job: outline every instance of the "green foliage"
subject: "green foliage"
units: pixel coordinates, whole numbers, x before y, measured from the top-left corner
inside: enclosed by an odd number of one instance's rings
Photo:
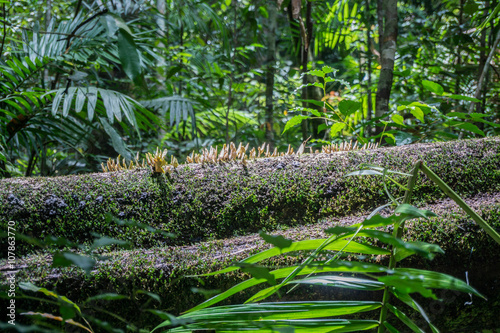
[[[422,242],[405,242],[388,232],[373,230],[373,228],[391,226],[396,230],[403,221],[422,217],[426,218],[432,214],[409,205],[400,205],[393,214],[387,217],[375,215],[365,221],[358,227],[336,227],[326,231],[333,235],[326,239],[312,240],[289,243],[277,246],[248,258],[229,268],[205,275],[223,274],[242,266],[253,277],[195,307],[180,317],[168,320],[157,326],[156,331],[185,332],[201,329],[227,330],[232,331],[242,328],[256,330],[277,330],[289,327],[297,331],[307,330],[324,331],[336,328],[343,332],[351,332],[375,328],[379,326],[379,321],[365,319],[355,320],[341,319],[341,316],[361,313],[387,307],[405,326],[422,331],[416,324],[399,309],[392,305],[374,301],[328,301],[260,302],[286,286],[301,285],[323,286],[368,291],[387,290],[425,318],[428,316],[410,294],[418,293],[425,297],[435,297],[433,289],[449,289],[469,293],[482,297],[477,291],[464,282],[445,274],[418,269],[398,268],[389,269],[381,265],[367,262],[346,261],[341,259],[349,256],[357,257],[361,254],[374,255],[388,253],[386,248],[373,246],[362,248],[366,239],[377,240],[392,246],[391,257],[396,253],[406,253],[396,257],[397,262],[411,255],[419,255],[432,259],[435,254],[443,251],[438,246]],[[300,265],[272,270],[257,265],[267,258],[289,252],[306,251],[314,250]],[[227,306],[209,307],[237,293],[266,282],[272,285],[256,293],[244,304]],[[393,320],[383,321],[384,325],[401,326]],[[434,331],[438,331],[429,321],[429,326]],[[353,275],[346,276],[341,273],[349,273]],[[282,280],[276,285],[276,278]],[[277,243],[270,238],[272,245]],[[180,326],[177,328],[167,329],[173,326]],[[383,272],[387,275],[375,275]]]

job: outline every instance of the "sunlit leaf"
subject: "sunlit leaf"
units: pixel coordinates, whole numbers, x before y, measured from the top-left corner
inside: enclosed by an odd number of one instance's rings
[[[443,95],[444,91],[444,88],[439,84],[438,83],[426,80],[423,80],[422,83],[423,87],[428,90],[440,96]]]
[[[300,115],[296,115],[293,117],[287,122],[283,131],[282,134],[286,132],[289,129],[299,124],[305,119],[309,119],[309,116]]]

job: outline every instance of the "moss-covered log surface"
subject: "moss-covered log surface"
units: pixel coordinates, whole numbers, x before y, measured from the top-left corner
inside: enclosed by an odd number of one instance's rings
[[[203,285],[197,279],[184,276],[209,272],[222,268],[235,261],[269,247],[256,235],[245,236],[199,243],[195,245],[117,251],[105,254],[110,259],[100,262],[94,271],[87,277],[82,270],[68,269],[50,269],[51,256],[46,254],[28,256],[19,262],[16,280],[21,281],[31,281],[39,286],[44,286],[81,304],[89,297],[102,293],[111,292],[126,295],[127,299],[97,303],[98,307],[104,308],[131,320],[139,327],[150,328],[161,321],[145,309],[155,309],[176,314],[203,301],[203,296],[192,292],[190,288],[197,288],[225,290],[249,276],[235,272],[203,279]],[[466,295],[450,291],[444,292],[437,291],[437,296],[444,301],[422,301],[429,316],[443,332],[470,332],[475,330],[498,327],[497,317],[500,312],[500,289],[498,281],[500,274],[500,246],[492,241],[455,203],[447,199],[423,206],[439,215],[429,220],[414,221],[407,226],[406,239],[438,243],[445,251],[445,255],[438,255],[432,262],[413,257],[404,260],[401,265],[439,271],[464,279],[467,271],[470,284],[488,297],[488,301],[473,297],[471,306],[464,303],[472,300]],[[284,300],[318,299],[380,299],[381,294],[347,292],[343,289],[313,287],[302,287],[285,296]],[[293,240],[325,237],[324,229],[337,225],[348,225],[361,222],[364,216],[359,215],[324,220],[318,223],[275,232]],[[482,194],[467,198],[466,202],[491,225],[500,231],[500,193]],[[268,261],[269,266],[278,267],[295,263],[299,257],[290,255],[283,258],[275,258]],[[158,294],[163,302],[150,302],[144,306],[149,297],[136,291],[144,290]],[[33,310],[37,305],[26,300],[19,300],[18,309]],[[231,302],[243,302],[250,296],[246,294],[232,296]],[[386,258],[380,257],[377,261],[386,262]]]
[[[285,226],[313,223],[324,217],[341,216],[374,208],[386,201],[380,177],[343,177],[348,173],[358,169],[361,163],[377,164],[395,170],[408,172],[415,161],[421,159],[459,194],[468,195],[500,191],[500,138],[479,139],[358,151],[259,159],[244,165],[238,163],[197,165],[199,164],[180,165],[171,176],[153,177],[150,169],[49,178],[27,178],[5,179],[0,181],[0,226],[4,231],[8,220],[14,220],[19,232],[36,237],[43,237],[47,235],[62,236],[74,241],[90,243],[94,238],[94,233],[131,241],[138,247],[145,248],[156,246],[193,244],[198,241],[242,235],[265,228],[270,230]],[[178,235],[174,239],[107,222],[105,213],[144,223]],[[444,197],[438,187],[424,177],[414,191],[416,200],[427,201]],[[2,256],[5,257],[5,243],[2,239]],[[402,193],[389,185],[396,196]],[[27,247],[20,248],[16,251],[27,252]]]
[[[358,223],[370,210],[388,201],[379,177],[343,177],[348,173],[358,169],[361,163],[377,164],[395,170],[409,172],[415,161],[421,159],[472,206],[489,223],[500,231],[500,137],[330,154],[292,156],[252,161],[245,166],[236,163],[217,165],[182,165],[169,177],[152,177],[150,170],[142,170],[50,178],[21,178],[0,181],[0,225],[5,231],[8,220],[15,221],[17,232],[40,238],[49,235],[65,237],[76,242],[91,243],[95,233],[130,241],[134,249],[105,253],[111,260],[101,261],[89,277],[77,269],[50,269],[51,257],[47,252],[33,253],[33,248],[18,241],[15,254],[32,253],[18,261],[17,281],[29,281],[56,291],[79,303],[96,294],[110,292],[126,295],[127,299],[96,303],[99,307],[110,310],[132,321],[139,327],[151,328],[160,321],[157,317],[144,310],[153,308],[176,314],[202,301],[202,296],[191,292],[191,287],[224,290],[246,277],[238,273],[206,278],[203,285],[196,279],[182,277],[215,270],[266,247],[258,236],[250,234],[260,229],[273,230],[291,239],[324,238],[322,230],[333,225]],[[470,296],[451,293],[438,294],[445,302],[425,302],[430,316],[445,331],[457,332],[499,327],[497,316],[500,311],[500,290],[497,283],[500,272],[500,248],[448,199],[443,201],[444,193],[421,174],[414,192],[413,203],[436,212],[440,217],[408,226],[409,238],[438,243],[447,253],[431,262],[405,259],[404,265],[438,270],[465,279],[465,271],[472,285],[489,298],[486,302],[474,297],[472,305],[465,305]],[[299,288],[286,299],[336,299],[340,297],[374,297],[374,295],[342,294],[337,290],[321,288]],[[147,224],[178,235],[173,239],[139,229],[120,225],[106,219],[106,213]],[[269,265],[280,266],[296,262],[296,256],[270,260]],[[27,300],[19,300],[17,310],[35,310],[38,305]],[[152,300],[145,305],[149,296],[136,290],[158,293],[163,303]],[[249,294],[232,297],[231,302],[243,302]],[[403,194],[393,186],[388,185],[395,196]],[[2,254],[5,258],[5,239],[2,239]],[[2,271],[9,270],[2,260]],[[5,275],[1,282],[5,287]]]

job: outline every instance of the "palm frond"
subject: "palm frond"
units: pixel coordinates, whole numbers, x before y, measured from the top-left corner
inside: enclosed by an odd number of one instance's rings
[[[170,126],[176,125],[176,129],[178,132],[179,124],[183,121],[187,121],[188,117],[191,117],[192,123],[192,131],[195,132],[196,130],[196,118],[194,110],[193,105],[198,104],[190,99],[179,96],[172,96],[168,97],[159,98],[152,100],[145,101],[141,101],[141,104],[145,107],[151,108],[160,112],[160,113],[164,118],[169,111]]]

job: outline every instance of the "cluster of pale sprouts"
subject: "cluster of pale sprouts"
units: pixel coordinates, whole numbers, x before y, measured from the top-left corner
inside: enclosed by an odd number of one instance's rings
[[[214,164],[234,161],[238,161],[245,165],[250,160],[265,157],[289,156],[294,155],[298,156],[304,153],[306,140],[301,145],[295,154],[293,149],[289,144],[287,152],[278,152],[276,147],[272,152],[270,149],[270,145],[265,143],[261,146],[248,151],[249,144],[244,146],[241,142],[237,147],[232,141],[229,145],[224,144],[220,151],[218,147],[204,148],[200,154],[192,152],[186,159],[186,163],[209,164]],[[106,165],[101,164],[103,172],[107,172],[125,170],[132,170],[138,168],[145,168],[147,163],[152,169],[154,173],[166,173],[170,174],[179,164],[176,158],[172,156],[169,164],[166,159],[167,155],[167,149],[161,151],[158,147],[155,154],[146,153],[146,161],[143,159],[141,164],[138,160],[139,154],[136,154],[135,163],[131,161],[128,165],[124,159],[120,162],[120,154],[115,161],[109,158]],[[332,153],[342,151],[373,149],[377,148],[379,144],[373,143],[369,143],[361,145],[354,141],[340,143],[322,146],[321,153]],[[320,150],[314,150],[309,146],[310,153],[320,153]]]

